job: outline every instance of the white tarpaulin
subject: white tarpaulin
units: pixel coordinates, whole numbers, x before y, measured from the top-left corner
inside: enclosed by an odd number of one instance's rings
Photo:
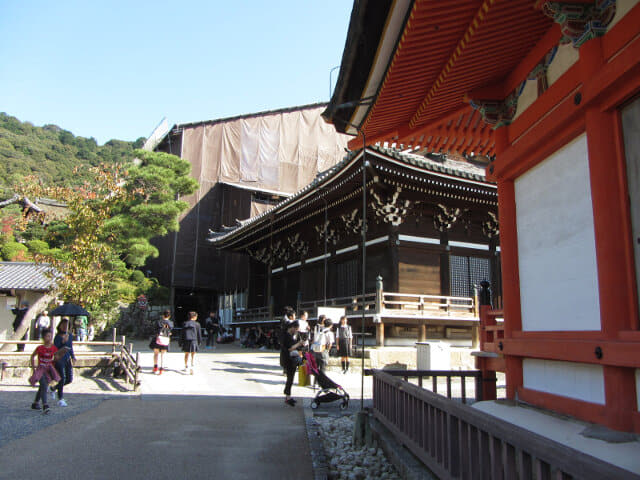
[[[349,136],[338,134],[332,126],[325,123],[320,116],[325,106],[310,107],[245,117],[226,121],[183,126],[183,157],[192,164],[192,174],[203,183],[230,182],[260,189],[271,189],[293,194],[312,181],[319,171],[325,170],[339,161],[344,157]],[[201,191],[200,195],[206,195],[207,191]]]

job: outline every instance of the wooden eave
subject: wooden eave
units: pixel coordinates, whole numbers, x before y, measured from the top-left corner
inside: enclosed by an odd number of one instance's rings
[[[219,248],[239,251],[260,245],[271,237],[311,220],[322,220],[325,199],[329,211],[338,209],[349,202],[358,201],[362,194],[362,152],[360,151],[345,160],[342,165],[319,181],[315,182],[275,207],[252,220],[216,239],[212,243]],[[425,168],[426,161],[422,162],[416,157],[374,146],[367,148],[367,160],[370,170],[368,174],[367,189],[373,188],[391,190],[399,188],[420,198],[432,195],[448,202],[467,202],[485,206],[490,209],[497,209],[497,193],[495,185],[485,181],[482,177],[470,173],[450,170],[445,167],[438,169],[435,165]]]
[[[508,88],[513,88],[523,81],[547,51],[539,52],[536,46],[553,42],[540,41],[547,36],[557,43],[561,35],[556,24],[536,8],[534,0],[453,0],[445,2],[434,0],[415,0],[413,7],[374,104],[370,108],[362,127],[368,144],[379,142],[445,152],[472,152],[487,155],[495,155],[494,132],[469,105],[469,93],[485,88],[491,88],[505,96],[509,94]],[[355,147],[363,142],[361,137],[352,140],[349,147]],[[513,71],[521,78],[513,78]]]

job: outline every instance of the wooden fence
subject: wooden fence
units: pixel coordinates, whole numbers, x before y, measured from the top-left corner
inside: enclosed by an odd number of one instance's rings
[[[373,370],[373,411],[375,418],[379,421],[435,474],[442,479],[524,479],[528,480],[573,479],[640,479],[638,475],[610,464],[460,403],[419,387],[392,375],[388,371]]]
[[[430,388],[433,393],[439,393],[439,379],[445,379],[445,383],[446,397],[450,399],[454,398],[454,387],[459,387],[460,399],[464,404],[482,400],[482,376],[480,371],[476,370],[463,371],[459,370],[384,370],[384,373],[393,377],[400,377],[407,383],[410,379],[417,378],[419,388]],[[474,386],[472,395],[468,395],[467,384],[467,379],[473,379]],[[365,370],[365,375],[372,375],[375,370]],[[427,383],[423,380],[428,379]]]
[[[74,351],[75,358],[107,357],[111,357],[111,363],[115,365],[116,362],[123,368],[125,383],[131,383],[135,392],[140,385],[140,371],[139,352],[133,353],[133,345],[130,343],[127,348],[125,336],[121,336],[118,342],[116,329],[112,330],[112,340],[108,341],[74,341],[73,346],[108,347],[103,350],[82,350]],[[4,372],[7,367],[16,366],[18,360],[27,361],[32,352],[14,352],[2,351],[0,354],[0,380],[4,379]],[[0,340],[0,345],[6,344],[21,345],[41,345],[43,341],[23,340]]]

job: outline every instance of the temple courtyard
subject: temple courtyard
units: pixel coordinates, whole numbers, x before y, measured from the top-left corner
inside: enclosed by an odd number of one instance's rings
[[[126,388],[123,382],[104,377],[88,378],[78,376],[64,392],[69,407],[64,408],[51,401],[51,413],[47,416],[29,409],[36,391],[23,381],[5,378],[0,385],[0,461],[0,478],[68,478],[70,474],[82,479],[247,478],[314,478],[305,425],[304,409],[315,392],[309,388],[294,386],[293,395],[300,400],[295,408],[284,405],[282,393],[285,379],[279,366],[279,353],[271,351],[249,350],[230,345],[218,346],[216,350],[205,350],[196,357],[195,374],[183,373],[183,355],[173,346],[164,363],[168,370],[162,375],[152,375],[153,356],[142,342],[134,347],[141,352],[143,371],[141,388],[135,393]],[[349,412],[360,408],[360,372],[345,375],[331,371],[330,376],[345,387],[352,397]],[[336,415],[340,413],[337,402],[319,408]],[[371,378],[365,379],[365,399],[371,398]]]

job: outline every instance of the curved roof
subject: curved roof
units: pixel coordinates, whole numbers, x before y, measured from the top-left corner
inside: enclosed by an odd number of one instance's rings
[[[361,156],[362,150],[349,153],[341,162],[321,173],[309,184],[305,187],[261,214],[244,221],[238,221],[235,226],[225,227],[219,232],[210,231],[207,240],[217,246],[222,246],[267,221],[274,215],[288,208],[305,197],[313,194],[314,190],[321,188],[338,177],[352,166]],[[440,160],[433,160],[417,154],[403,152],[379,146],[368,146],[366,152],[376,154],[378,158],[385,158],[438,175],[442,175],[463,181],[483,183],[490,187],[495,186],[485,180],[485,169],[467,162],[444,157]]]
[[[511,79],[510,74],[554,25],[553,21],[536,8],[534,0],[415,0],[412,5],[405,24],[399,36],[384,30],[378,44],[385,41],[384,36],[392,36],[388,41],[398,41],[395,49],[387,64],[386,72],[377,89],[374,103],[363,94],[364,84],[360,78],[342,75],[338,79],[352,85],[338,85],[334,96],[325,112],[325,117],[340,130],[346,125],[336,112],[340,104],[347,100],[337,92],[360,90],[361,95],[348,101],[365,102],[366,117],[363,122],[354,124],[366,135],[367,143],[386,142],[392,144],[426,148],[430,151],[459,152],[473,152],[493,156],[495,147],[494,132],[471,106],[469,100],[474,100],[473,93],[482,91],[478,99],[505,98],[511,91],[487,92],[491,88],[505,88],[512,89],[525,79],[529,71],[522,73],[523,78]],[[353,48],[362,33],[350,30],[347,37],[352,39],[345,48]],[[364,68],[371,73],[379,66],[369,62]],[[387,13],[390,20],[394,9],[403,7],[399,2]],[[345,72],[351,67],[343,65]],[[357,144],[359,140],[353,140],[351,145]],[[345,51],[344,59],[349,57]]]

